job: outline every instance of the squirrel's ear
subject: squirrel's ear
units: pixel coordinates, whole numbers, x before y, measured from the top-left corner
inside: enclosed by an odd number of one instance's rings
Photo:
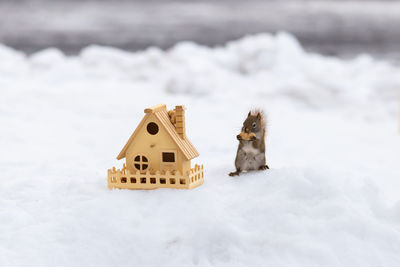
[[[257,119],[261,119],[261,113],[259,111],[257,114]]]
[[[251,114],[251,111],[249,111],[248,116],[249,118]]]

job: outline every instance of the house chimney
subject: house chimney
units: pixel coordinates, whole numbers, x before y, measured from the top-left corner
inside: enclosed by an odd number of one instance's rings
[[[186,135],[185,137],[185,107],[182,105],[175,107],[176,125],[176,130],[179,135],[182,139],[185,139]]]

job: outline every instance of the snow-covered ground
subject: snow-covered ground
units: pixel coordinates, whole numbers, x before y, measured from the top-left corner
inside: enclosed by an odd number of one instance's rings
[[[29,56],[0,45],[0,266],[352,266],[400,266],[400,137],[398,133],[398,91],[400,87],[400,69],[365,55],[347,61],[304,53],[295,38],[288,34],[282,33],[275,36],[265,35],[250,36],[214,49],[183,42],[166,52],[153,47],[135,54],[107,47],[90,46],[75,57],[67,57],[54,48]],[[115,158],[143,115],[143,109],[158,103],[187,105],[187,134],[202,155],[194,161],[205,164],[205,184],[193,190],[164,189],[149,191],[107,190],[106,171],[113,166],[123,166]],[[237,144],[236,136],[248,111],[252,107],[262,107],[268,115],[267,161],[271,169],[264,172],[248,173],[234,179],[226,175],[232,170]]]

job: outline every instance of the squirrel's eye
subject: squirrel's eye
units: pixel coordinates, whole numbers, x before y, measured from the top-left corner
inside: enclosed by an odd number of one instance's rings
[[[257,123],[253,122],[252,127],[255,128],[256,128],[256,124]]]

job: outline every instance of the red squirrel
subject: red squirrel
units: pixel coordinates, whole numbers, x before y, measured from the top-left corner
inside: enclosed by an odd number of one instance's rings
[[[250,111],[246,119],[243,124],[241,132],[237,137],[239,144],[236,156],[235,163],[236,171],[229,173],[230,176],[234,176],[239,175],[242,171],[259,170],[265,170],[270,168],[266,163],[265,154],[265,146],[266,128],[266,124],[263,113],[257,110],[255,111]]]

